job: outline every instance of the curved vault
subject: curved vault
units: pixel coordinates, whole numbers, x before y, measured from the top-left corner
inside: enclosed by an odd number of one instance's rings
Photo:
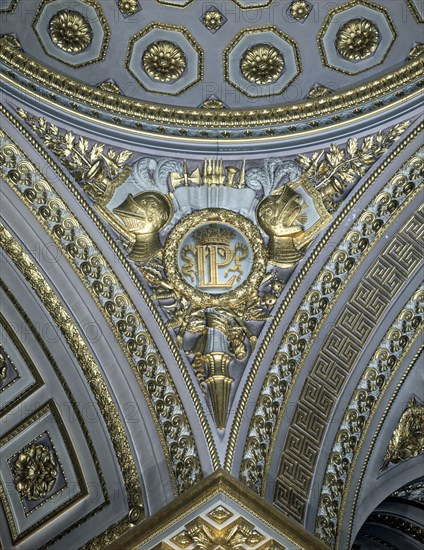
[[[422,414],[421,323],[423,311],[422,264],[422,194],[424,157],[420,105],[422,16],[418,2],[347,2],[331,8],[318,2],[220,1],[205,7],[203,2],[81,1],[21,2],[3,2],[0,8],[8,29],[1,37],[0,70],[3,97],[0,154],[2,185],[2,255],[0,370],[1,541],[4,547],[76,547],[213,548],[368,548],[386,543],[412,548],[423,534],[416,504],[407,504],[422,473]],[[345,29],[360,33],[361,44],[349,42]],[[73,34],[63,34],[67,22],[75,24]],[[264,56],[257,66],[252,51]]]

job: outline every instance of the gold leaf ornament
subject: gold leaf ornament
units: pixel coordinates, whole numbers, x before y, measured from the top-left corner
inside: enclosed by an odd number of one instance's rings
[[[391,462],[395,464],[409,459],[424,453],[424,406],[418,404],[416,398],[411,398],[408,403],[408,406],[402,415],[389,443],[381,470],[385,470]]]
[[[289,10],[290,14],[294,19],[298,20],[302,20],[308,17],[308,16],[310,12],[311,8],[309,4],[303,0],[297,0],[291,3]]]
[[[282,74],[284,69],[284,59],[280,51],[274,46],[267,44],[258,44],[247,49],[244,53],[241,60],[241,71],[243,75],[249,82],[261,85],[272,83],[276,81]]]
[[[49,24],[49,31],[51,39],[56,46],[66,52],[74,54],[80,53],[87,49],[91,43],[92,39],[92,30],[90,25],[86,18],[79,12],[71,10],[61,10],[52,17]]]
[[[210,10],[204,14],[203,18],[203,22],[206,28],[212,31],[216,31],[222,26],[224,22],[223,15],[217,10]]]
[[[154,80],[162,82],[172,82],[178,80],[183,73],[186,67],[186,59],[183,52],[179,46],[168,41],[158,41],[149,45],[146,49],[143,55],[142,60],[143,67],[147,74]]]
[[[57,476],[57,465],[52,451],[47,447],[40,444],[28,446],[20,452],[14,466],[14,480],[16,488],[22,497],[28,500],[39,500],[43,498],[53,489]]]
[[[137,0],[119,0],[119,5],[118,3],[119,9],[123,15],[131,15],[138,11],[139,8]]]
[[[1,385],[6,377],[7,372],[7,368],[6,361],[3,355],[0,354],[0,385]]]
[[[339,30],[336,37],[336,49],[341,56],[350,61],[357,61],[365,59],[371,56],[377,48],[379,42],[380,36],[378,29],[372,22],[366,19],[353,19],[344,24]]]

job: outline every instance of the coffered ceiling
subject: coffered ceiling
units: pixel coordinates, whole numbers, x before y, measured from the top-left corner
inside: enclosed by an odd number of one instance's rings
[[[0,239],[2,251],[0,370],[0,488],[1,544],[6,548],[193,548],[417,549],[422,541],[423,412],[422,327],[423,303],[422,266],[424,152],[422,145],[423,4],[420,0],[331,2],[276,0],[48,0],[40,1],[1,1],[0,78],[2,89],[0,153],[2,188]]]

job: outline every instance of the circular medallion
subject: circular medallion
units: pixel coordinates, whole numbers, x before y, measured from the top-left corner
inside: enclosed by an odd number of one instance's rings
[[[186,217],[171,231],[165,244],[165,269],[176,290],[182,293],[198,306],[217,306],[226,307],[235,305],[258,288],[266,270],[266,254],[262,237],[253,223],[236,213],[222,209],[210,209],[196,212]]]

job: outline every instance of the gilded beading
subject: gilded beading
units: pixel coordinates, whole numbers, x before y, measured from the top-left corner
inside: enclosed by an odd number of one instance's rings
[[[332,114],[342,109],[354,106],[358,108],[362,103],[368,102],[382,95],[398,90],[422,76],[423,58],[415,59],[398,70],[373,81],[366,86],[360,86],[338,94],[331,95],[324,103],[318,99],[301,103],[294,106],[283,106],[267,109],[265,114],[261,109],[256,116],[253,110],[222,111],[188,110],[183,108],[165,112],[162,107],[153,104],[108,94],[100,89],[92,87],[54,72],[31,58],[17,48],[8,43],[7,37],[0,37],[0,58],[12,68],[54,91],[84,102],[93,107],[117,114],[142,119],[160,124],[170,124],[185,127],[189,124],[194,127],[211,128],[242,128],[277,124],[307,120]]]
[[[2,385],[4,380],[5,380],[7,373],[7,365],[5,357],[4,358],[3,354],[0,354],[0,388]]]
[[[314,340],[313,336],[325,320],[333,301],[340,293],[353,273],[357,270],[364,255],[364,248],[351,249],[349,253],[345,251],[344,240],[347,245],[352,238],[356,240],[357,231],[367,242],[367,251],[380,237],[382,233],[381,229],[391,222],[404,204],[409,202],[411,193],[418,184],[413,181],[409,185],[407,180],[397,182],[394,177],[386,187],[386,192],[379,194],[369,206],[369,219],[385,217],[385,223],[376,223],[369,228],[361,220],[357,222],[332,254],[331,261],[312,285],[311,292],[307,295],[284,336],[262,388],[253,416],[244,452],[240,476],[250,486],[260,492],[266,485],[265,481],[269,463],[268,459],[272,452],[274,438],[282,417],[282,412],[288,400],[301,365]],[[268,387],[274,388],[271,399]],[[282,315],[279,311],[276,317]]]
[[[24,109],[18,108],[17,112],[20,117],[26,121],[36,135],[41,138],[45,146],[55,154],[76,180],[92,199],[101,205],[108,203],[116,190],[130,176],[130,169],[127,162],[133,154],[125,149],[118,153],[112,148],[105,149],[105,145],[97,142],[91,145],[85,137],[76,135],[71,130],[65,131],[58,128],[55,124],[49,123],[42,117],[31,116]]]
[[[351,61],[361,60],[371,56],[377,48],[380,36],[378,29],[372,22],[366,19],[353,19],[344,24],[339,30],[336,37],[336,49],[342,57]]]
[[[77,501],[82,499],[88,494],[84,479],[70,440],[66,432],[62,432],[77,474],[78,481],[80,488],[71,499],[66,501],[49,512],[47,510],[43,517],[33,523],[26,529],[18,531],[15,521],[15,517],[9,504],[4,485],[0,481],[0,501],[4,509],[13,544],[20,542],[54,517],[72,507]],[[36,422],[48,412],[52,414],[55,422],[60,423],[58,412],[53,402],[49,400],[45,405],[25,418],[15,427],[4,435],[0,441],[0,445],[3,446]],[[48,437],[58,469],[60,470],[65,482],[61,488],[49,495],[48,494],[41,498],[38,503],[34,502],[29,511],[27,507],[27,498],[18,491],[18,495],[24,512],[26,516],[33,513],[37,510],[41,509],[54,499],[58,494],[64,492],[67,488],[66,479],[48,430],[45,431],[27,445],[35,444],[44,435]],[[8,465],[12,473],[13,480],[13,463],[18,457],[19,453],[16,455],[7,459]]]
[[[420,128],[413,131],[377,170],[372,175],[343,210],[327,232],[293,283],[287,297],[282,303],[278,311],[275,315],[269,330],[265,336],[263,344],[258,351],[246,381],[243,391],[240,398],[240,411],[246,406],[247,400],[256,374],[273,334],[290,302],[290,300],[299,286],[303,278],[309,270],[320,251],[328,241],[328,240],[357,199],[373,182],[377,177],[397,155],[424,126],[420,126]],[[225,467],[230,470],[232,462],[238,430],[242,419],[242,414],[237,411],[231,431],[225,461]],[[298,326],[301,334],[306,330],[308,332],[315,322],[308,313],[299,317],[299,322],[303,324]],[[325,283],[325,291],[327,294],[335,283],[332,283],[333,275],[330,272],[322,278]],[[316,161],[319,157],[315,158],[311,157]]]
[[[400,313],[381,341],[370,362],[365,369],[348,405],[343,415],[343,419],[339,427],[331,450],[321,490],[315,532],[317,536],[332,546],[334,545],[340,520],[339,512],[354,454],[367,429],[380,401],[393,377],[402,363],[402,359],[415,341],[419,334],[419,329],[423,319],[422,313],[416,313],[424,296],[424,288],[417,290]],[[392,341],[395,336],[401,343],[397,350],[393,351]]]
[[[126,433],[113,400],[101,376],[100,370],[80,333],[60,301],[30,258],[5,227],[0,224],[0,245],[18,268],[33,288],[65,337],[70,348],[77,359],[93,391],[109,431],[115,435],[112,439],[115,451],[123,476],[129,504],[139,504],[143,505],[140,482],[134,459],[127,439]],[[17,157],[20,151],[15,149]]]
[[[415,2],[415,0],[406,0],[407,3],[414,16],[414,17],[418,23],[424,23],[424,18],[422,14],[420,14],[420,13],[417,6]]]
[[[160,305],[165,302],[167,312],[170,317],[169,326],[177,333],[176,342],[183,349],[186,332],[198,335],[189,352],[194,354],[192,366],[203,390],[209,390],[217,429],[225,429],[230,391],[233,380],[229,374],[229,366],[234,359],[243,360],[255,346],[256,338],[249,329],[247,321],[264,321],[268,316],[268,309],[277,301],[273,291],[259,295],[259,288],[274,280],[274,275],[266,275],[266,255],[263,241],[257,229],[250,221],[238,214],[227,210],[214,208],[194,212],[178,223],[171,231],[164,246],[164,261],[156,258],[154,262],[140,266],[140,271],[154,290],[154,296]],[[227,271],[235,271],[229,282],[218,281],[219,275],[210,269],[211,282],[201,279],[205,289],[197,288],[186,280],[191,278],[194,282],[195,265],[200,253],[208,250],[208,258],[217,253],[218,245],[226,258],[223,264],[229,266],[234,259],[235,267],[229,267]],[[235,280],[241,279],[243,268],[241,264],[248,254],[247,245],[239,241],[232,249],[230,245],[236,235],[233,229],[238,230],[248,240],[252,256],[252,268],[240,285],[232,288]],[[220,287],[228,291],[213,295],[205,291],[210,282],[213,288]],[[183,240],[191,230],[195,244],[187,245],[181,248]],[[215,175],[224,174],[222,163],[217,162],[212,165]],[[274,301],[270,304],[264,303],[264,296],[274,296]],[[179,256],[184,260],[180,267]],[[220,263],[215,255],[216,266]]]
[[[200,506],[204,509],[217,502],[216,497],[225,508],[233,502],[249,513],[249,522],[256,523],[256,517],[259,523],[258,528],[252,532],[252,546],[257,547],[260,537],[267,534],[258,531],[264,529],[277,534],[288,542],[287,546],[299,548],[313,548],[317,550],[326,550],[325,545],[300,526],[294,523],[288,524],[277,510],[269,502],[255,498],[249,490],[235,478],[223,469],[219,469],[192,489],[190,493],[181,496],[166,508],[166,522],[161,522],[160,527],[155,523],[151,522],[149,526],[140,524],[122,537],[112,546],[113,550],[124,548],[132,550],[143,547],[151,547],[153,539],[163,539],[167,537],[163,534],[167,528],[168,537],[173,537],[174,533],[170,533],[170,527],[174,526],[176,535],[183,532],[176,527],[184,517],[187,523],[187,517],[198,518]],[[274,542],[270,541],[260,546],[263,550],[272,550]],[[230,517],[236,519],[240,517],[244,519],[243,514],[239,514],[233,509],[234,514]],[[159,543],[159,547],[154,546],[155,550],[165,550],[163,543]],[[181,543],[188,540],[187,534],[177,540]],[[228,548],[232,548],[236,545],[236,541],[230,540]],[[217,521],[208,514],[205,515],[212,520]],[[221,539],[221,544],[226,541]]]
[[[248,0],[248,3],[246,3],[246,0],[232,0],[238,7],[244,10],[248,10],[267,7],[271,4],[272,0],[256,0],[256,2],[251,1],[253,0]]]
[[[37,30],[37,24],[43,11],[46,6],[55,0],[41,0],[38,5],[33,22],[33,28],[42,48],[47,56],[52,56],[59,60],[60,62],[73,68],[86,66],[92,63],[104,59],[108,46],[111,34],[110,28],[99,4],[96,0],[84,0],[84,3],[93,8],[103,31],[103,39],[100,51],[97,58],[77,63],[78,54],[89,50],[93,40],[93,31],[88,17],[85,16],[84,10],[59,10],[51,19],[54,23],[53,27],[55,39],[53,39],[50,24],[47,29],[51,39],[54,44],[63,51],[76,56],[75,61],[71,63],[61,55],[53,56],[53,54],[46,49],[42,39]],[[59,13],[65,14],[61,18],[57,17]],[[63,73],[60,78],[64,79]]]
[[[165,249],[164,264],[166,274],[178,294],[183,294],[195,305],[202,308],[213,306],[219,307],[234,308],[240,307],[250,296],[255,295],[265,275],[266,267],[266,256],[263,241],[257,229],[250,221],[238,214],[225,209],[209,209],[195,212],[177,224],[168,237]],[[217,223],[222,222],[230,224],[238,230],[249,239],[253,255],[252,269],[248,278],[241,286],[224,294],[207,294],[192,287],[182,277],[178,264],[177,252],[181,241],[188,231],[200,225],[213,222]]]
[[[352,61],[352,70],[355,69],[354,62],[369,58],[377,48],[380,40],[380,34],[376,26],[370,20],[358,18],[347,22],[339,30],[336,36],[335,45],[336,50],[340,56],[347,60]],[[383,14],[392,32],[393,39],[397,37],[397,31],[389,12],[384,7],[365,0],[351,0],[347,3],[340,4],[329,10],[326,16],[322,27],[318,34],[318,43],[321,60],[325,66],[346,74],[355,75],[368,70],[370,68],[369,64],[361,70],[357,70],[353,73],[346,69],[333,65],[329,65],[323,39],[332,21],[334,20],[336,15],[358,5],[366,7]],[[386,50],[380,61],[372,65],[374,67],[383,64],[391,48],[391,44]],[[340,45],[341,51],[337,50]],[[343,29],[347,29],[345,33]]]
[[[173,83],[178,81],[182,77],[187,65],[187,60],[183,50],[180,45],[169,40],[159,40],[148,45],[143,53],[141,60],[141,65],[148,76],[153,80],[160,82]],[[174,94],[179,95],[194,85],[203,78],[203,51],[185,27],[176,25],[167,24],[156,22],[152,22],[141,30],[131,37],[128,47],[125,59],[125,67],[144,88],[147,89],[143,83],[132,70],[130,64],[134,46],[141,37],[145,36],[151,32],[160,29],[181,34],[197,53],[197,77]],[[153,93],[164,94],[172,93],[171,88],[166,91],[164,86],[160,89],[156,88]],[[166,132],[165,128],[160,127],[159,132]],[[145,107],[149,110],[154,104],[151,103],[149,108],[146,103]]]
[[[49,30],[50,36],[54,44],[65,52],[74,53],[80,53],[88,48],[92,40],[92,30],[88,21],[81,13],[71,10],[61,10],[52,17],[49,23]]]
[[[389,528],[405,534],[406,536],[416,540],[419,544],[424,541],[424,529],[415,523],[404,518],[393,515],[388,513],[374,512],[367,518],[367,522],[381,524],[389,527]]]
[[[164,335],[165,339],[171,350],[175,360],[180,369],[183,378],[191,394],[194,405],[204,432],[207,443],[210,451],[211,459],[215,469],[219,468],[220,464],[218,457],[215,443],[210,430],[209,424],[205,417],[203,409],[199,402],[197,394],[193,387],[191,379],[188,375],[186,367],[182,361],[177,348],[164,323],[156,308],[153,307],[149,297],[135,272],[127,261],[126,257],[117,246],[115,242],[104,228],[103,224],[93,212],[75,187],[70,181],[61,169],[10,112],[0,105],[0,110],[13,124],[34,148],[45,160],[61,178],[61,180],[70,190],[89,215],[93,222],[106,240],[116,256],[128,272],[134,284],[144,299],[150,311],[158,326]],[[105,537],[111,536],[109,532]]]
[[[408,500],[417,501],[423,503],[424,501],[424,480],[419,480],[421,481],[416,481],[408,484],[393,492],[390,496],[395,497],[402,498]]]
[[[15,181],[6,175],[5,179],[23,200],[27,204],[34,208],[42,224],[58,243],[64,246],[64,253],[79,272],[90,281],[88,289],[101,309],[122,346],[150,406],[154,420],[158,423],[159,435],[166,451],[172,476],[176,475],[176,490],[183,491],[191,485],[200,475],[196,448],[193,444],[194,438],[188,439],[182,436],[182,432],[191,432],[186,415],[180,413],[184,406],[178,405],[179,399],[172,381],[137,311],[126,295],[103,258],[99,257],[98,253],[89,255],[87,248],[93,249],[94,245],[89,237],[81,234],[81,227],[64,204],[57,196],[54,200],[46,198],[55,194],[51,186],[42,179],[22,190],[18,190],[21,176]],[[157,404],[163,393],[175,395],[175,400],[162,407]],[[6,146],[6,153],[16,155],[20,152],[14,147]],[[21,171],[28,173],[26,160],[20,169],[13,171],[12,175]],[[176,413],[177,419],[170,430],[170,421]],[[44,200],[48,201],[45,205],[38,202]],[[130,327],[137,327],[136,332]],[[115,294],[112,289],[117,289]]]
[[[419,235],[420,214],[413,215],[399,232],[383,250],[365,274],[345,308],[340,312],[316,357],[300,395],[284,444],[279,470],[276,505],[301,520],[304,516],[308,495],[308,490],[318,457],[318,450],[324,441],[326,424],[334,409],[340,388],[356,364],[361,347],[366,346],[372,332],[373,323],[377,323],[390,303],[390,298],[395,296],[419,267],[420,260],[418,239]],[[302,469],[302,480],[299,484],[298,470],[289,468],[298,458],[298,453],[292,449],[293,438],[300,442],[298,447],[315,449]],[[348,244],[346,248],[347,255],[354,255],[369,244],[356,229],[348,234]],[[313,434],[299,432],[299,416],[312,414],[317,426]],[[397,175],[394,183],[403,189],[406,194],[419,183],[420,177],[416,176],[417,184],[411,176]],[[367,214],[358,218],[364,223],[363,234],[368,235],[372,227],[375,231],[382,222],[377,217]],[[379,217],[383,218],[396,202],[397,192],[391,202],[385,193],[381,193]],[[368,397],[364,397],[364,392],[360,392],[359,403],[359,410],[365,407]],[[372,316],[372,322],[362,312],[368,295],[368,314]],[[391,275],[394,267],[398,262],[404,268],[395,275]],[[316,410],[316,403],[325,400],[325,411]],[[382,287],[387,291],[377,299],[372,298]],[[394,338],[393,347],[400,347],[400,343]],[[304,484],[306,490],[297,487]],[[404,246],[405,238],[409,246]],[[339,466],[345,462],[341,458]],[[412,246],[412,255],[408,252]],[[325,307],[325,299],[321,299]],[[370,382],[372,388],[375,382]]]
[[[186,524],[184,530],[171,538],[170,541],[177,546],[178,549],[183,549],[193,544],[198,548],[220,548],[224,541],[227,548],[251,548],[264,541],[267,537],[255,529],[255,525],[248,521],[242,516],[240,516],[224,527],[218,527],[212,524],[203,517],[199,515]],[[285,547],[281,545],[276,541],[272,539],[268,539],[262,547],[277,550],[284,550]],[[165,546],[160,544],[152,550],[165,550]]]
[[[0,8],[0,13],[3,12],[13,12],[18,4],[19,0],[10,0],[9,5],[7,8]]]
[[[288,43],[291,47],[295,62],[295,72],[289,80],[284,81],[283,88],[287,88],[291,83],[301,72],[302,68],[298,45],[294,40],[274,25],[269,25],[243,29],[236,35],[223,52],[224,74],[225,81],[248,97],[256,97],[256,93],[249,87],[244,87],[230,78],[230,55],[233,50],[246,35],[256,36],[256,43],[248,47],[241,57],[239,65],[241,76],[249,82],[265,87],[260,92],[264,95],[274,95],[274,86],[263,86],[267,84],[271,84],[277,81],[283,73],[285,66],[283,54],[275,45],[268,43],[260,43],[260,34],[271,32],[280,39]],[[266,119],[262,118],[262,124],[268,124],[271,112],[266,109]],[[237,111],[238,121],[240,115],[244,111]]]

